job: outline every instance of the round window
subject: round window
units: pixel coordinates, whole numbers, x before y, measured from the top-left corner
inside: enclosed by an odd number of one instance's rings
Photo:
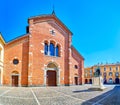
[[[73,66],[75,67],[73,68],[78,69],[78,66],[76,65]]]
[[[14,63],[15,65],[19,63],[19,60],[18,59],[14,59],[13,61],[13,65]]]

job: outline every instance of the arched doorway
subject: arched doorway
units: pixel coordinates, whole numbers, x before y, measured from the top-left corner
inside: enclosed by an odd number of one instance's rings
[[[106,78],[105,77],[103,82],[104,82],[105,85],[107,82]]]
[[[119,79],[120,78],[116,77],[115,82],[117,84],[119,84]]]
[[[74,77],[75,86],[76,85],[78,85],[78,77]]]
[[[89,83],[88,82],[88,81],[89,80],[85,79],[85,84]]]
[[[53,63],[50,63],[48,64],[46,70],[47,68],[46,75],[47,73],[46,80],[46,85],[49,86],[57,86],[58,76],[59,78],[58,74],[58,70],[57,66]]]
[[[113,82],[112,78],[109,78],[109,83],[113,83]]]
[[[11,76],[12,80],[12,84],[11,82],[12,86],[16,86],[16,88],[19,84],[19,73],[17,71],[13,71]]]
[[[89,83],[92,84],[92,79],[89,79]]]

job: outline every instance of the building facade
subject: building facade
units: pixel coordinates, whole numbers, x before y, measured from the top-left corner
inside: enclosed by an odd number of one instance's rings
[[[4,53],[3,51],[4,58],[3,65],[1,71],[1,83],[2,85],[17,86],[49,86],[70,85],[76,85],[83,84],[84,82],[84,59],[72,45],[71,43],[72,37],[72,32],[57,18],[55,14],[51,14],[49,15],[44,15],[32,17],[28,19],[28,23],[29,25],[27,28],[27,34],[24,35],[13,40],[7,43],[3,42],[2,42]]]
[[[4,57],[4,47],[5,43],[0,33],[0,85],[4,84],[3,83],[3,69]]]
[[[87,84],[92,84],[92,77],[94,76],[94,72],[93,67],[88,67],[84,69],[84,83]]]
[[[94,76],[94,72],[97,71],[95,70],[99,68],[100,70],[101,76],[103,77],[104,83],[105,84],[109,83],[107,84],[114,84],[112,83],[119,84],[120,82],[120,63],[118,62],[114,64],[110,64],[106,63],[108,64],[103,64],[95,65],[91,67],[85,68],[84,73],[85,71],[85,76],[84,74],[85,79],[84,82],[87,83],[92,83],[92,77]]]

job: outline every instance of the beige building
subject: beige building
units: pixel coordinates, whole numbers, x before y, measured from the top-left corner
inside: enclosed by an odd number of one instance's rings
[[[120,63],[118,62],[116,63],[112,64],[114,63],[110,64],[106,63],[107,64],[103,64],[93,65],[95,66],[85,68],[85,69],[84,73],[85,71],[84,78],[85,78],[84,82],[87,83],[92,83],[92,77],[94,76],[94,72],[95,72],[97,68],[99,68],[102,76],[104,80],[104,83],[112,83],[119,84],[120,82]]]
[[[5,43],[1,35],[1,32],[0,35],[0,85],[4,84],[2,83],[3,79],[3,68],[4,56],[4,45]]]
[[[93,71],[93,67],[87,67],[86,69],[85,67],[84,74],[85,81],[84,82],[85,84],[90,83],[91,84],[92,83]]]

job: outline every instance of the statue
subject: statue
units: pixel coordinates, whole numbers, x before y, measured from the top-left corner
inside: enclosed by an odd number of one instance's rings
[[[97,67],[95,72],[94,73],[94,77],[92,79],[92,87],[89,89],[94,90],[103,90],[107,87],[104,87],[103,83],[103,79],[101,75],[100,69],[101,68]]]
[[[94,74],[95,77],[99,77],[101,75],[100,70],[100,68],[97,68],[95,73]]]

